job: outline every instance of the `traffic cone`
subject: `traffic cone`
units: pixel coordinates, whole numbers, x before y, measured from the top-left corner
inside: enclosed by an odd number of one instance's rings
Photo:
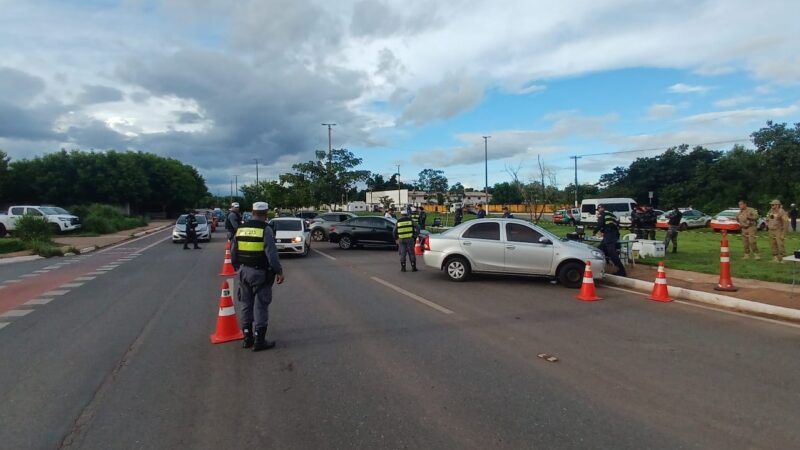
[[[585,271],[582,284],[581,289],[579,293],[575,298],[582,301],[593,301],[602,300],[602,297],[597,296],[593,279],[591,268],[591,262],[587,260],[585,267]]]
[[[714,288],[715,290],[722,291],[728,291],[733,292],[738,290],[738,288],[734,287],[732,282],[730,268],[730,253],[726,230],[722,230],[720,258],[720,276],[718,284]]]
[[[424,238],[418,238],[415,243],[414,252],[415,256],[422,256],[423,254],[423,249],[420,240]]]
[[[215,344],[222,343],[230,341],[243,339],[244,335],[237,322],[231,293],[227,280],[222,283],[222,290],[220,300],[217,324],[215,333],[210,336],[211,342]]]
[[[672,300],[668,294],[668,288],[664,266],[663,260],[661,263],[660,261],[658,267],[657,276],[654,283],[653,290],[649,298],[652,300],[662,302],[671,302]]]
[[[231,247],[230,240],[226,246],[225,256],[221,273],[218,275],[225,276],[233,276],[237,274],[232,264],[230,247]]]

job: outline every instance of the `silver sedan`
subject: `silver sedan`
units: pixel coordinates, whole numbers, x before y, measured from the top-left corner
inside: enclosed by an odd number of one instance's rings
[[[464,281],[473,273],[487,273],[540,276],[558,279],[561,284],[573,288],[581,287],[586,261],[591,261],[593,277],[598,280],[603,277],[605,266],[604,255],[594,247],[578,242],[564,240],[537,226],[522,220],[497,218],[469,221],[439,234],[434,234],[429,237],[423,256],[424,261],[427,266],[442,270],[454,281]]]

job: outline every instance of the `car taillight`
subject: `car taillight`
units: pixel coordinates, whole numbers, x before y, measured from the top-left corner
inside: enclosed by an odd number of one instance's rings
[[[332,232],[336,231],[336,227],[335,226],[331,226],[329,229],[330,232]]]

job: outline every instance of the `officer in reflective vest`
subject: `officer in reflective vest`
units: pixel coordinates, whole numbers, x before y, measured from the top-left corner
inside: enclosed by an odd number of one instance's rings
[[[620,235],[619,230],[619,221],[614,213],[606,211],[603,205],[598,205],[597,210],[597,226],[594,231],[594,235],[601,231],[603,236],[599,247],[607,257],[618,269],[617,276],[627,276],[625,268],[620,259],[617,247]]]
[[[401,272],[406,272],[406,255],[408,255],[413,272],[417,272],[416,259],[414,251],[414,246],[418,233],[418,229],[415,223],[409,216],[407,212],[403,212],[402,216],[397,222],[393,231],[394,237],[399,248],[401,267]]]
[[[254,352],[275,347],[275,342],[266,340],[266,335],[269,316],[269,306],[272,300],[272,285],[276,282],[280,285],[284,280],[281,264],[279,260],[272,230],[266,223],[268,204],[264,202],[256,202],[253,206],[252,219],[247,221],[238,228],[232,240],[231,251],[232,264],[238,271],[239,288],[238,297],[241,306],[240,313],[240,323],[244,335],[243,348],[252,348]]]

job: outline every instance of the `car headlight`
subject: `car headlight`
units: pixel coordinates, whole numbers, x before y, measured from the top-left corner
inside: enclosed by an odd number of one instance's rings
[[[591,253],[593,259],[604,259],[605,257],[605,255],[601,252],[597,250],[592,250]]]
[[[297,236],[292,239],[292,242],[297,243],[303,242],[302,241],[302,237],[298,236]]]

